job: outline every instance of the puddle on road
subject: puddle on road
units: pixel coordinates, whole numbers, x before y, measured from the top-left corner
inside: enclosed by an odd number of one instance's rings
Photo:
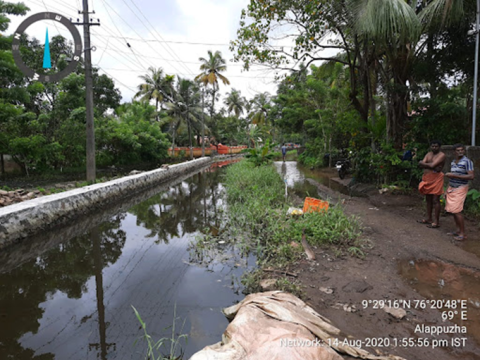
[[[421,295],[430,300],[467,300],[467,321],[462,321],[459,316],[454,317],[453,322],[460,326],[466,326],[468,336],[476,340],[480,345],[480,272],[470,269],[459,267],[444,262],[429,260],[411,260],[409,261],[401,261],[398,266],[400,275],[404,279]]]
[[[224,191],[221,181],[223,170],[211,168],[198,173],[126,210],[111,216],[91,229],[86,227],[73,238],[66,237],[47,251],[25,259],[20,266],[9,268],[0,274],[0,357],[19,360],[36,359],[82,360],[87,359],[143,359],[147,343],[141,338],[134,347],[134,342],[141,337],[142,332],[131,306],[136,308],[147,325],[147,330],[154,341],[171,335],[174,307],[177,315],[176,332],[189,334],[188,345],[181,343],[186,358],[205,346],[218,342],[228,322],[220,310],[243,299],[242,288],[238,280],[245,270],[255,266],[255,257],[239,259],[234,250],[225,249],[222,257],[204,266],[193,265],[194,260],[188,246],[201,231],[220,231],[225,208]],[[185,327],[180,330],[184,319]]]
[[[274,164],[278,172],[286,182],[289,189],[301,198],[309,197],[319,197],[318,190],[316,186],[310,183],[307,179],[311,179],[335,191],[348,195],[350,195],[348,188],[332,180],[333,177],[338,177],[336,170],[332,168],[326,168],[310,170],[310,169],[294,161],[276,161]]]

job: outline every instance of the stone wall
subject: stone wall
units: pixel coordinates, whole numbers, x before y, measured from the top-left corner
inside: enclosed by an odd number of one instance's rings
[[[103,208],[109,204],[117,202],[143,190],[157,185],[163,182],[174,180],[210,163],[212,159],[208,157],[185,162],[180,164],[172,165],[167,169],[162,168],[106,182],[26,201],[5,207],[0,209],[0,248],[13,244],[34,234],[68,222],[94,210]]]
[[[466,152],[466,156],[471,159],[474,164],[474,169],[475,179],[470,183],[470,187],[475,189],[480,190],[480,146],[465,146]],[[451,163],[455,157],[452,145],[445,145],[441,147],[442,151],[446,154],[446,163],[444,168],[444,172],[449,172]],[[445,181],[448,181],[447,177]]]

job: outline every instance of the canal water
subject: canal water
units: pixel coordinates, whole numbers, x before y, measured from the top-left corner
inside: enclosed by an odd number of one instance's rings
[[[50,249],[37,253],[18,250],[10,256],[23,259],[20,266],[0,266],[0,359],[24,360],[29,359],[137,359],[145,357],[146,342],[141,337],[143,332],[131,306],[137,309],[153,341],[171,336],[174,323],[176,334],[188,334],[188,345],[182,339],[179,344],[186,358],[205,346],[219,342],[228,322],[220,310],[244,298],[239,278],[245,270],[255,266],[255,257],[240,258],[234,249],[224,248],[220,256],[203,265],[198,264],[190,246],[197,236],[203,232],[211,234],[221,228],[226,205],[222,176],[224,170],[217,166],[205,169],[125,210],[109,216],[101,221],[90,220],[76,236],[63,238]],[[59,235],[54,232],[49,236],[44,234],[38,239],[28,239],[35,249],[36,241],[46,243]],[[169,352],[171,343],[166,343],[165,353]],[[4,253],[1,259],[8,259],[9,255]],[[59,230],[60,234],[69,234],[68,231]]]
[[[289,194],[293,193],[301,198],[310,197],[319,197],[318,187],[314,183],[319,183],[331,189],[349,195],[349,189],[331,179],[338,176],[336,170],[331,168],[329,169],[310,169],[294,161],[275,161],[274,166],[284,181],[287,187],[287,193]],[[307,181],[310,179],[315,181],[313,182]]]

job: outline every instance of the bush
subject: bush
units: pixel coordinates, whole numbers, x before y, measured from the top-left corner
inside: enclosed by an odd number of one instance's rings
[[[470,189],[467,194],[466,200],[465,203],[465,211],[470,214],[476,216],[480,216],[480,191],[479,191],[475,189]]]

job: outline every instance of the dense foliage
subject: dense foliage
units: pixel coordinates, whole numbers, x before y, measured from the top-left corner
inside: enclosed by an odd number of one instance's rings
[[[406,172],[400,158],[405,150],[417,148],[421,156],[431,140],[439,138],[445,143],[469,142],[471,127],[473,76],[474,37],[467,34],[475,24],[475,2],[471,0],[429,0],[420,2],[411,0],[317,0],[305,2],[292,1],[252,0],[242,13],[237,38],[230,44],[237,61],[243,61],[245,68],[258,63],[277,69],[291,69],[292,73],[281,81],[268,116],[285,138],[301,138],[308,149],[301,159],[310,165],[321,165],[326,152],[332,157],[346,149],[357,159],[361,169],[358,175],[365,180],[374,178],[381,182]],[[294,38],[294,47],[282,46],[284,37]],[[335,55],[325,56],[323,50],[336,51]]]

